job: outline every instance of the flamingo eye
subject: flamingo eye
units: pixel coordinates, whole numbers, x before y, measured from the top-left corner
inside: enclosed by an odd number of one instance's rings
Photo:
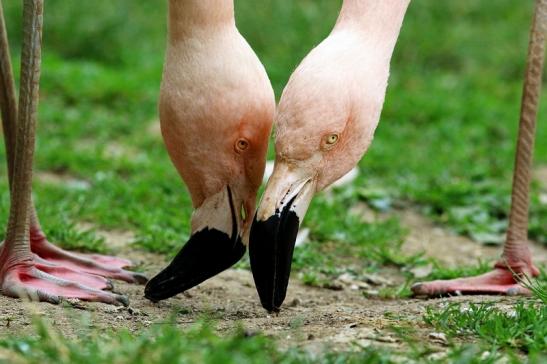
[[[331,146],[337,143],[339,139],[339,135],[337,134],[331,134],[327,136],[326,140],[326,144],[329,146]]]
[[[238,139],[235,146],[236,151],[239,152],[245,151],[249,146],[249,142],[245,139],[241,138],[242,139]]]

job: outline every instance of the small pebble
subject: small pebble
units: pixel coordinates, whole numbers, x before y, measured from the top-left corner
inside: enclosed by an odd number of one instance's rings
[[[448,341],[445,334],[443,333],[431,332],[428,336],[431,340],[433,342],[445,345],[449,342]]]
[[[300,305],[301,304],[301,300],[299,298],[295,298],[287,305],[290,307],[295,307]]]

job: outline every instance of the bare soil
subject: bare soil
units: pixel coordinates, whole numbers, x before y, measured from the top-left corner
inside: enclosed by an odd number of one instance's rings
[[[187,292],[171,299],[158,303],[153,303],[143,298],[143,286],[115,283],[115,291],[127,295],[131,302],[129,308],[109,306],[105,304],[80,302],[57,305],[42,303],[27,303],[0,296],[0,336],[32,334],[32,316],[36,314],[51,321],[65,336],[74,337],[91,326],[101,330],[119,329],[124,328],[134,332],[151,325],[170,324],[170,318],[174,315],[177,325],[184,327],[195,323],[205,316],[216,318],[218,330],[225,333],[239,323],[251,333],[260,332],[277,337],[282,346],[297,344],[311,351],[322,350],[326,345],[336,349],[344,349],[355,343],[365,347],[372,344],[399,347],[404,344],[390,328],[394,325],[412,327],[418,340],[427,341],[440,352],[444,350],[443,340],[438,338],[430,327],[423,324],[422,315],[428,305],[441,306],[450,301],[494,301],[503,306],[511,306],[517,298],[484,296],[458,297],[425,300],[421,299],[393,299],[365,298],[361,291],[350,284],[344,285],[342,290],[335,290],[305,286],[295,277],[291,281],[284,307],[279,314],[269,314],[260,306],[251,273],[247,271],[231,269]],[[474,263],[478,258],[492,262],[499,254],[499,248],[484,246],[436,226],[415,212],[409,210],[400,212],[402,223],[411,231],[402,249],[406,254],[424,251],[427,256],[434,257],[447,266],[455,266]],[[133,249],[130,244],[133,238],[130,232],[122,231],[102,232],[111,247],[122,256],[130,258],[151,276],[166,264],[165,257]],[[536,263],[544,266],[547,262],[547,249],[534,245],[533,250]],[[388,281],[400,281],[401,277],[393,270],[387,270],[380,275]]]

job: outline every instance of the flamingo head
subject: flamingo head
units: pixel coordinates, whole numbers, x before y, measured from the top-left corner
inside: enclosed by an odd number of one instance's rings
[[[268,182],[251,228],[249,249],[253,274],[262,305],[269,311],[278,310],[286,295],[294,246],[299,227],[314,195],[337,180],[355,167],[371,143],[381,113],[387,82],[389,60],[374,58],[364,59],[358,55],[352,56],[351,52],[344,47],[343,40],[332,35],[308,56],[291,77],[282,95],[276,116],[276,159],[273,173]],[[358,49],[355,45],[347,45],[347,49]]]

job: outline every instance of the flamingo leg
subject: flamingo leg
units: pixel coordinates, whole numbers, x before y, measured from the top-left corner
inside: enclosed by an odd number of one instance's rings
[[[111,288],[111,284],[105,277],[141,282],[146,278],[134,273],[126,272],[131,279],[118,275],[119,268],[103,270],[99,263],[85,258],[75,256],[74,260],[82,264],[70,265],[60,259],[44,259],[46,249],[35,254],[32,248],[41,244],[46,247],[44,241],[39,242],[36,238],[36,229],[37,221],[31,197],[32,169],[35,141],[36,115],[40,74],[43,7],[43,0],[24,0],[24,32],[21,63],[21,82],[19,102],[19,111],[15,100],[15,90],[11,68],[5,23],[0,1],[0,99],[8,162],[8,173],[10,185],[10,210],[8,226],[4,243],[0,247],[0,292],[7,296],[57,303],[63,298],[78,298],[84,300],[127,305],[127,298],[101,290]],[[60,258],[65,252],[59,249],[56,253]]]
[[[547,34],[547,0],[536,0],[536,6],[530,38],[521,109],[513,183],[512,200],[507,237],[504,245],[502,257],[495,265],[493,271],[479,276],[449,280],[441,280],[424,283],[417,283],[412,288],[414,294],[432,296],[450,294],[505,294],[509,295],[524,294],[530,294],[529,290],[519,284],[522,276],[534,277],[539,275],[539,270],[534,266],[528,244],[528,229],[529,191],[531,178],[533,150],[536,124],[542,80],[545,46],[545,41]]]

